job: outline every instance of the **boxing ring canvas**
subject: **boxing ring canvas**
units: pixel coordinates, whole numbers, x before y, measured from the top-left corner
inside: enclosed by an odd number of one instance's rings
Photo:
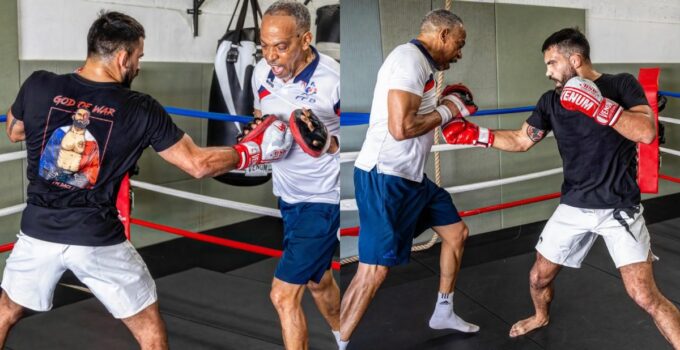
[[[507,337],[510,327],[516,320],[527,317],[532,307],[527,284],[528,273],[535,258],[535,252],[526,249],[536,241],[543,223],[524,225],[524,230],[508,229],[493,233],[495,237],[476,236],[468,239],[461,269],[456,286],[456,311],[477,322],[482,330],[476,335],[430,329],[426,326],[432,305],[432,291],[438,285],[439,259],[439,246],[427,251],[414,253],[410,264],[393,268],[351,340],[358,348],[383,349],[506,349],[529,350],[612,349],[625,350],[648,349],[671,349],[656,328],[651,318],[631,301],[623,288],[620,275],[614,266],[603,240],[598,240],[580,269],[565,268],[555,281],[556,294],[551,306],[551,322],[549,326],[515,339]],[[680,238],[680,218],[650,224],[648,228],[652,236],[652,247],[661,260],[654,266],[658,286],[675,305],[680,305]],[[356,270],[356,264],[343,266],[341,279],[343,291]],[[646,202],[647,209],[655,206]],[[673,195],[677,201],[680,195]]]

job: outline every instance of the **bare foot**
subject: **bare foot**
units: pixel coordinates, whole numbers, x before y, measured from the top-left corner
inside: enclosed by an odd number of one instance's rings
[[[549,318],[539,318],[535,315],[528,318],[517,322],[513,325],[508,336],[513,337],[517,337],[525,334],[538,328],[546,326],[549,322]]]

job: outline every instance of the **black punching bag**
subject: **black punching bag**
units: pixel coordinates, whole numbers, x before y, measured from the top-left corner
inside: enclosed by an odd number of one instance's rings
[[[243,0],[236,26],[232,31],[231,26],[231,19],[224,37],[219,40],[211,86],[209,104],[209,111],[234,115],[252,115],[253,109],[253,94],[251,80],[254,68],[262,53],[258,51],[259,41],[259,31],[258,20],[262,15],[257,0]],[[241,186],[251,186],[263,184],[271,178],[271,169],[269,165],[257,165],[244,170],[234,170],[214,178],[219,181],[227,184]],[[208,120],[208,146],[230,146],[235,144],[237,135],[242,131],[243,124],[238,122],[226,122],[214,120]],[[249,28],[244,28],[249,2],[255,27]],[[238,2],[234,14],[239,10]]]
[[[337,61],[340,61],[340,7],[339,3],[334,5],[328,5],[318,8],[316,12],[316,48],[321,52],[333,58]]]

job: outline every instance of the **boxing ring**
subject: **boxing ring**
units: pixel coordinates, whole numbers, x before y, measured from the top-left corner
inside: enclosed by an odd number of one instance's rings
[[[187,323],[189,319],[197,323],[210,323],[212,328],[216,328],[215,339],[228,339],[248,348],[281,348],[278,340],[278,320],[268,304],[266,296],[276,260],[269,259],[255,267],[246,267],[226,275],[203,269],[192,269],[190,273],[167,276],[158,279],[161,308],[168,325],[171,344],[185,344],[192,335],[188,329],[197,325]],[[473,246],[465,250],[464,265],[472,265],[462,270],[457,287],[457,311],[466,315],[472,322],[476,321],[475,315],[486,321],[481,322],[483,329],[505,329],[507,319],[514,319],[514,313],[530,311],[528,295],[514,295],[511,310],[497,311],[493,307],[503,308],[494,300],[480,301],[472,296],[487,293],[483,298],[509,287],[526,290],[526,275],[533,260],[533,254],[513,256],[503,261],[499,267],[490,262],[470,264],[468,257],[480,248]],[[418,263],[395,268],[385,285],[387,298],[379,298],[368,314],[366,324],[376,315],[375,322],[384,326],[386,319],[376,316],[395,312],[393,304],[382,302],[391,296],[395,300],[429,299],[437,279],[438,267],[438,247],[427,251],[414,253],[414,260]],[[470,341],[469,335],[437,333],[427,329],[411,330],[419,334],[397,335],[389,342],[378,341],[368,327],[359,327],[353,343],[381,344],[387,349],[396,344],[410,344],[419,348],[436,347],[438,343],[413,343],[420,337],[439,339],[447,344],[457,344],[462,349],[501,344],[503,348],[540,349],[546,346],[539,337],[566,331],[558,326],[537,332],[538,339],[529,338],[513,341],[485,332]],[[103,311],[96,301],[91,299],[62,307],[52,312],[31,317],[34,324],[22,321],[11,334],[8,344],[21,344],[22,339],[29,338],[35,327],[54,318],[71,320],[75,325],[84,320],[79,316],[72,316],[77,303],[82,307],[77,310],[98,314],[96,323],[104,324],[122,337],[122,344],[134,344],[133,340],[125,338],[126,331]],[[128,219],[130,224],[205,243],[274,258],[281,256],[282,250],[165,225],[133,216]],[[131,179],[130,184],[133,188],[227,209],[233,209],[276,219],[281,217],[277,209],[198,194]],[[522,175],[449,187],[445,190],[453,194],[500,186],[560,174],[561,167]],[[558,198],[560,192],[555,192],[504,203],[464,210],[459,213],[462,217],[474,216]],[[193,118],[246,122],[251,118],[247,116],[235,116],[171,107],[165,109],[172,115]],[[610,277],[617,274],[607,264],[608,255],[602,244],[597,244],[586,265],[591,264],[594,271]],[[334,344],[320,316],[315,314],[310,319],[310,344]],[[248,297],[256,297],[263,305],[254,311],[270,316],[264,325],[238,305],[248,302]],[[473,117],[525,113],[533,110],[533,106],[481,110]],[[366,113],[342,113],[341,126],[361,125],[368,121]],[[235,287],[249,282],[247,276],[258,275],[258,291],[264,294],[252,296],[252,292],[234,292]],[[669,297],[677,304],[680,300],[680,284],[677,272],[668,272],[674,279],[668,278],[665,282],[677,287]],[[25,159],[26,151],[17,151],[0,155],[0,164]],[[592,275],[566,274],[570,276],[562,280],[562,284],[577,283],[582,277],[596,285],[597,278]],[[446,145],[434,145],[431,152],[463,151],[474,146]],[[419,306],[396,312],[403,317],[416,318],[426,316],[429,311],[420,313]],[[0,209],[0,217],[18,214],[26,205],[20,203]],[[340,206],[343,212],[357,211],[354,199],[343,199]],[[339,233],[340,237],[359,236],[359,227],[343,227]],[[356,266],[351,264],[342,270],[343,284],[348,283]],[[342,152],[340,163],[353,162],[359,152]],[[680,184],[680,177],[660,172],[659,179]],[[662,239],[680,251],[680,241],[667,234]],[[680,156],[680,151],[659,146],[659,152],[673,156]],[[250,328],[267,327],[266,337],[246,331]],[[355,261],[351,258],[333,262],[332,267],[337,272],[341,265]],[[645,329],[654,343],[659,336],[652,325]],[[680,118],[659,117],[659,121],[671,124],[680,124]],[[680,93],[659,90],[659,95],[680,99]],[[0,252],[11,251],[14,242],[0,243]],[[664,258],[680,264],[680,254],[676,254]],[[194,317],[186,316],[203,308],[210,309]],[[672,231],[680,222],[666,224],[666,231]],[[623,299],[623,288],[610,291]],[[622,313],[629,313],[630,305],[624,305]],[[92,344],[100,344],[101,338],[92,338]],[[310,300],[306,300],[307,310],[313,310]],[[559,313],[560,307],[556,300],[555,310]],[[664,348],[665,342],[658,342],[659,348]],[[54,343],[44,343],[44,347],[49,348]],[[233,324],[241,324],[241,328],[234,329]],[[5,116],[0,116],[0,122],[6,122]],[[558,283],[558,290],[567,289]],[[224,332],[237,338],[225,337]],[[428,310],[430,303],[422,303]],[[42,348],[32,343],[31,348]],[[635,318],[645,318],[635,313]]]
[[[541,221],[472,236],[466,242],[461,269],[457,279],[454,303],[457,314],[481,327],[480,333],[473,335],[428,329],[427,324],[435,300],[434,293],[439,286],[440,250],[438,244],[426,251],[413,251],[410,264],[393,267],[352,338],[352,343],[359,348],[384,349],[453,349],[671,349],[654,325],[650,317],[633,303],[624,290],[621,279],[602,240],[598,240],[579,270],[564,268],[555,282],[556,297],[551,303],[551,325],[516,339],[507,336],[512,324],[531,315],[533,308],[528,288],[528,275],[535,258],[534,246],[545,223]],[[643,201],[654,253],[662,259],[653,266],[657,285],[675,305],[680,306],[680,245],[680,219],[674,205],[680,198],[680,194],[670,194],[665,201],[660,197]],[[556,168],[528,174],[445,188],[452,194],[535,179],[560,173],[562,169]],[[461,216],[467,217],[558,198],[560,193],[556,192],[493,205],[460,211]],[[355,261],[354,257],[344,258],[341,274],[342,290],[346,289],[357,268],[357,264],[345,264]],[[660,165],[658,179],[669,183],[665,189],[672,189],[680,180],[674,173]],[[528,106],[510,109],[492,110],[491,114],[526,113],[534,108]],[[462,152],[472,146],[435,145],[431,152],[453,150]],[[678,150],[661,145],[657,151],[665,157],[680,156]],[[342,237],[359,236],[359,227],[342,227]],[[356,211],[354,199],[348,198],[342,201],[343,212]],[[657,119],[665,124],[680,124],[678,117],[661,116]],[[353,125],[366,123],[366,116],[358,113],[351,116]],[[680,98],[680,92],[658,91],[659,95],[674,99]],[[357,153],[343,154],[343,162],[353,162]]]

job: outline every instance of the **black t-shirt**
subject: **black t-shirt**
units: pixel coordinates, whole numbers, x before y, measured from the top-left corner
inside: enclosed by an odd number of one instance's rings
[[[611,127],[598,124],[595,120],[579,112],[566,110],[560,105],[559,95],[554,89],[542,95],[533,113],[526,121],[529,125],[547,132],[553,130],[563,163],[564,175],[561,203],[581,208],[601,209],[608,208],[624,208],[640,204],[640,191],[636,181],[637,156],[636,143],[625,138]],[[618,103],[625,109],[640,105],[648,105],[643,89],[636,79],[629,73],[614,75],[604,74],[594,82],[601,91],[602,95]]]
[[[112,245],[125,241],[124,231],[115,204],[122,177],[135,165],[145,148],[150,145],[159,152],[173,145],[181,139],[184,133],[176,126],[160,104],[150,96],[130,90],[117,83],[100,83],[89,81],[76,74],[57,75],[46,71],[36,71],[24,82],[11,109],[13,116],[23,122],[26,136],[28,185],[27,192],[27,206],[21,219],[21,229],[26,235],[47,241],[66,244],[94,246]]]

